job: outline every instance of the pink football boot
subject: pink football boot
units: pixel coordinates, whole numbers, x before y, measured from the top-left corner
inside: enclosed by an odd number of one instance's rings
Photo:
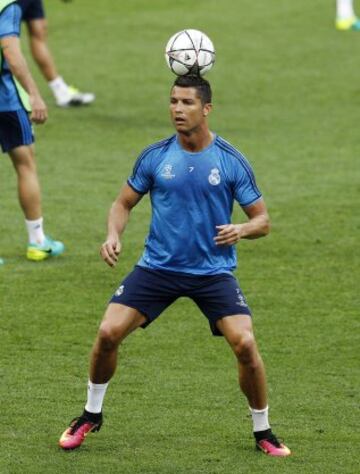
[[[70,450],[78,448],[82,444],[86,437],[90,432],[94,432],[99,431],[102,425],[102,417],[100,416],[98,422],[94,422],[89,420],[86,416],[82,415],[82,416],[75,418],[71,421],[70,425],[64,432],[61,437],[59,441],[59,446],[65,450]]]

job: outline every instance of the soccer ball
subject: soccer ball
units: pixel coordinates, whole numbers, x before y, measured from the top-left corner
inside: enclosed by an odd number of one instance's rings
[[[192,29],[187,29],[177,33],[170,38],[165,49],[165,57],[168,65],[172,72],[179,76],[190,74],[203,75],[211,69],[215,61],[215,50],[212,42],[209,37],[200,31]]]

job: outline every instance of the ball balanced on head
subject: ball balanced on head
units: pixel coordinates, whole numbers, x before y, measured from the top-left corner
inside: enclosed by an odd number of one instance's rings
[[[170,38],[165,49],[165,57],[168,65],[172,72],[179,76],[190,74],[198,75],[202,76],[211,69],[215,61],[215,50],[212,42],[207,35],[198,30],[192,29],[187,29],[177,33]]]

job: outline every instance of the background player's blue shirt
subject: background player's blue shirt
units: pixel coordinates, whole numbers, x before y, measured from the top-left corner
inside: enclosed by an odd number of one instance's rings
[[[242,206],[248,206],[258,200],[261,196],[250,165],[241,153],[220,137],[216,136],[211,144],[201,152],[193,153],[185,151],[181,146],[176,135],[145,148],[139,157],[128,183],[136,192],[143,194],[150,192],[152,207],[152,217],[149,234],[145,242],[145,250],[138,264],[143,267],[195,274],[207,275],[231,272],[236,266],[236,251],[234,246],[216,246],[213,239],[217,233],[216,226],[230,223],[234,199]]]
[[[0,82],[0,111],[14,111],[24,108],[20,100],[11,72],[7,63],[2,55],[1,61]],[[20,36],[21,10],[18,4],[14,3],[5,8],[0,15],[0,38],[11,36]]]

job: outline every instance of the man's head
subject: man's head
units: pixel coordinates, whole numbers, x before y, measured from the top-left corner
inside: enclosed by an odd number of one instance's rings
[[[178,132],[186,133],[190,133],[197,129],[201,126],[206,125],[206,116],[210,113],[212,106],[211,102],[212,96],[211,88],[209,82],[198,76],[191,76],[179,76],[175,81],[171,90],[170,99],[170,108],[171,118],[175,127]]]

